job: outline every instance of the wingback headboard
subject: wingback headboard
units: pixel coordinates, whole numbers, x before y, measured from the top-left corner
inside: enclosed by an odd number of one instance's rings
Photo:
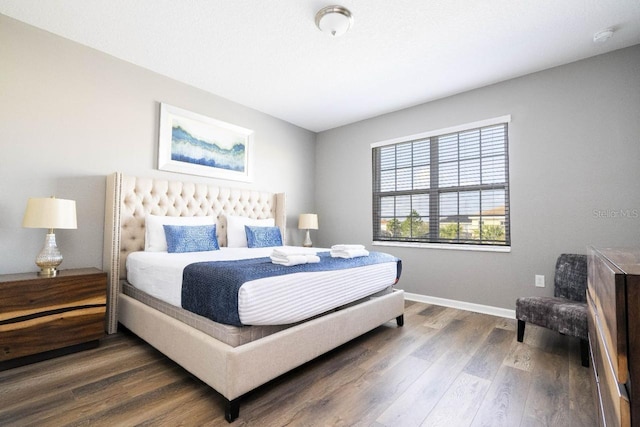
[[[273,193],[243,189],[226,188],[203,183],[198,183],[129,176],[117,172],[107,177],[105,212],[103,267],[108,273],[107,324],[107,333],[115,333],[117,329],[117,302],[122,280],[126,278],[125,264],[128,253],[144,250],[145,240],[145,214],[172,216],[215,216],[217,220],[217,231],[219,246],[227,246],[226,215],[244,216],[256,219],[273,218],[280,229],[284,240],[286,224],[285,197],[284,193]]]

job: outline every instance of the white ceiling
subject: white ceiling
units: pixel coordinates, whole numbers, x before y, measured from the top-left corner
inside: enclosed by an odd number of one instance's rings
[[[0,0],[1,13],[125,60],[316,132],[324,130],[603,53],[640,43],[640,0],[343,0],[339,4],[351,10],[355,23],[346,35],[336,39],[320,32],[314,24],[314,13],[331,2],[317,0]],[[593,33],[608,27],[616,28],[614,37],[604,44],[592,43]]]

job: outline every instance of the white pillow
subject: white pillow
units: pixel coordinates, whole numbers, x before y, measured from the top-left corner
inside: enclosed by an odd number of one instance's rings
[[[247,217],[227,215],[227,245],[229,248],[246,247],[248,246],[246,236],[245,225],[251,226],[270,227],[276,226],[274,218],[262,219],[252,219]]]
[[[208,225],[215,224],[215,218],[211,216],[175,217],[176,216],[162,216],[147,214],[145,218],[145,251],[154,252],[158,252],[167,251],[167,243],[163,225],[179,225],[183,226],[187,225]]]

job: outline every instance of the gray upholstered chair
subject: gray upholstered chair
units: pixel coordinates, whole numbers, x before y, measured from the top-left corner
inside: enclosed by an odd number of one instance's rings
[[[554,297],[519,297],[516,302],[516,316],[518,323],[517,340],[522,343],[526,323],[530,323],[556,331],[562,334],[576,337],[580,339],[581,362],[583,366],[589,367],[589,359],[587,313],[586,299],[587,277],[587,255],[563,254],[557,259],[554,282]]]

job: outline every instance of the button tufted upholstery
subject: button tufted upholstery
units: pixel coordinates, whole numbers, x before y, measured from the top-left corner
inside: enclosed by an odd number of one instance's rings
[[[110,274],[109,308],[108,313],[109,330],[116,327],[115,305],[120,286],[120,280],[126,278],[125,264],[127,255],[132,252],[144,250],[145,222],[145,214],[172,216],[216,216],[218,240],[220,247],[227,246],[226,215],[237,215],[257,219],[274,218],[276,225],[280,227],[284,239],[285,235],[286,220],[284,195],[245,189],[237,189],[214,186],[209,184],[136,177],[116,173],[108,177],[105,210],[104,266]]]

